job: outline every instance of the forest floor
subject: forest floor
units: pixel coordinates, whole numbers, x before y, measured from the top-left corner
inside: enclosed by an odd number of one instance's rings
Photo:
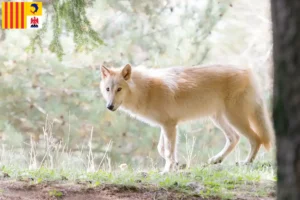
[[[233,199],[256,200],[256,199],[267,200],[275,199],[275,184],[276,180],[274,167],[269,164],[259,163],[247,166],[224,165],[204,166],[178,172],[160,175],[158,171],[149,171],[145,172],[136,170],[128,169],[122,171],[106,172],[108,171],[87,172],[59,170],[52,170],[43,168],[36,170],[22,170],[10,167],[2,167],[1,171],[0,188],[0,200],[18,200],[44,200],[48,199],[87,200],[114,200],[118,199],[123,200],[147,199],[151,200],[180,199]]]

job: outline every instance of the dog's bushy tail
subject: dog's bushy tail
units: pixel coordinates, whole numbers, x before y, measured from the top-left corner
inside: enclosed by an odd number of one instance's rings
[[[262,96],[262,94],[259,87],[258,86],[256,77],[250,72],[250,78],[252,83],[252,87],[253,87],[256,94],[255,100],[253,108],[252,115],[250,119],[251,123],[254,127],[253,127],[260,138],[261,142],[268,151],[275,143],[274,131],[271,120],[271,117],[268,112],[266,104]]]
[[[255,127],[254,127],[261,140],[261,142],[268,151],[272,146],[274,142],[274,131],[265,103],[264,104],[262,100],[261,103],[262,104],[257,104],[254,110],[253,116],[252,118],[252,122]]]

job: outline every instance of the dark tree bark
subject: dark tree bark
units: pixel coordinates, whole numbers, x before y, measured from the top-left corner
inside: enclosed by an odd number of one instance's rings
[[[274,62],[274,90],[273,113],[274,124],[276,135],[278,172],[277,195],[279,200],[300,200],[300,0],[272,0],[272,10],[273,32],[274,52],[273,56]]]

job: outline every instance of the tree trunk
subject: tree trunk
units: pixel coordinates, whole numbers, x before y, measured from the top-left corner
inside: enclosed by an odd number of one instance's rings
[[[274,125],[276,134],[278,174],[277,195],[279,200],[300,200],[300,0],[272,0],[272,11],[273,31],[274,51],[273,55],[274,63],[274,89],[273,112]]]

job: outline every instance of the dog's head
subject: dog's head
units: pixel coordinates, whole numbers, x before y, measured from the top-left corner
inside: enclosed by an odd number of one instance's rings
[[[117,110],[122,103],[128,93],[129,88],[128,83],[130,79],[131,75],[131,67],[128,63],[125,67],[116,69],[110,69],[104,66],[101,67],[101,76],[102,78],[100,84],[100,89],[103,96],[106,101],[106,106],[109,110],[113,111]]]

